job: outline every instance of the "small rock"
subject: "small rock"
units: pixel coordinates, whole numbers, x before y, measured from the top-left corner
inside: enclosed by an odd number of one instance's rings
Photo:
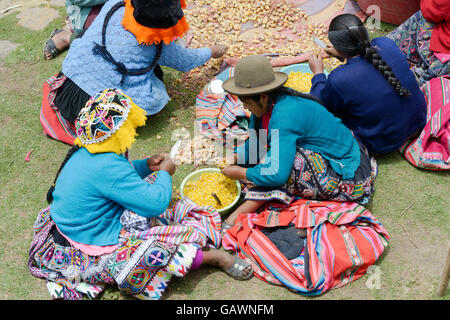
[[[19,44],[6,40],[0,40],[0,59],[3,59],[17,48]]]
[[[53,8],[39,7],[32,8],[27,8],[21,11],[17,16],[18,20],[19,18],[18,24],[24,27],[32,30],[37,31],[44,29],[50,22],[59,16],[59,12]]]

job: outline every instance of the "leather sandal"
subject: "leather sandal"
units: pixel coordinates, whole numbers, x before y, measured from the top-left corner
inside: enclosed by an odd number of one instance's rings
[[[236,255],[233,265],[223,271],[231,277],[237,280],[246,280],[250,279],[253,275],[253,269],[252,267],[251,270],[248,274],[244,274],[244,270],[248,268],[249,266],[251,267],[251,264],[242,259],[237,256]]]
[[[44,59],[48,61],[49,60],[53,59],[60,54],[62,50],[59,50],[56,46],[52,38],[55,35],[64,31],[61,29],[54,29],[49,38],[45,43],[44,45],[43,52]],[[50,57],[48,59],[46,53],[50,53]]]

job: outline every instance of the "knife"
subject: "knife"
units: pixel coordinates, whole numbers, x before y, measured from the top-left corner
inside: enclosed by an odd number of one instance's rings
[[[327,48],[326,44],[316,36],[314,36],[313,39],[316,44],[320,47],[324,49]]]
[[[314,36],[313,39],[316,44],[323,49],[326,49],[327,47],[327,45],[321,40],[316,36]],[[346,60],[341,57],[333,56],[342,62],[343,62]]]
[[[178,140],[174,145],[171,150],[169,155],[170,155],[171,160],[172,158],[173,160],[176,155],[178,151],[181,144],[181,140]]]

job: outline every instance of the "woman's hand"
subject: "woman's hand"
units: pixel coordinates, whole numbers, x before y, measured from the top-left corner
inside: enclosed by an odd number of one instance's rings
[[[325,49],[324,47],[324,51],[328,56],[332,56],[337,58],[341,60],[342,62],[344,59],[344,57],[332,46],[328,45]]]
[[[159,155],[155,155],[147,159],[147,164],[150,170],[153,171],[159,171],[160,169],[160,164],[165,158],[165,154],[157,154]]]
[[[311,53],[308,60],[309,62],[309,66],[311,70],[314,75],[319,74],[324,72],[324,67],[322,55],[318,56],[314,55],[316,54]]]
[[[213,45],[210,49],[212,53],[212,58],[221,58],[226,52],[228,48],[228,46],[223,44],[215,44],[217,45]]]
[[[235,180],[239,180],[246,179],[246,173],[247,169],[236,165],[231,165],[221,170],[222,174],[223,174],[231,179]]]
[[[168,172],[172,177],[176,170],[176,166],[172,159],[169,157],[165,159],[164,159],[159,166],[160,170],[163,170],[167,172]]]

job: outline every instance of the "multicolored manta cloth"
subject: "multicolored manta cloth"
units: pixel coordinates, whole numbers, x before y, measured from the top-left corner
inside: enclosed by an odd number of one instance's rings
[[[215,94],[213,86],[214,81],[222,82],[233,76],[234,72],[234,68],[230,67],[225,70],[213,78],[199,93],[196,98],[196,124],[201,135],[211,139],[220,141],[226,146],[232,148],[235,143],[242,144],[248,138],[247,127],[238,125],[239,121],[246,122],[248,128],[248,121],[251,115],[249,111],[244,108],[242,102],[235,96],[225,92]]]
[[[47,80],[43,85],[43,96],[40,114],[40,120],[44,134],[56,140],[61,141],[70,145],[73,145],[76,137],[76,130],[74,126],[62,116],[58,108],[55,106],[54,101],[59,88],[62,86],[67,79],[67,77],[63,75],[60,76],[54,75]]]
[[[415,74],[420,86],[430,79],[450,74],[450,61],[441,61],[438,54],[430,50],[430,42],[434,24],[427,21],[420,10],[412,16],[389,34],[386,36],[391,39],[392,39],[405,54],[407,59],[411,63],[411,68]]]
[[[172,276],[183,277],[189,270],[198,249],[205,247],[219,248],[221,241],[221,218],[217,211],[210,207],[198,207],[188,199],[182,199],[160,217],[147,219],[125,209],[121,219],[123,227],[119,239],[119,248],[112,253],[99,256],[90,256],[71,246],[69,242],[59,234],[47,208],[40,212],[34,226],[34,238],[30,249],[28,267],[33,275],[47,280],[47,286],[53,299],[81,300],[84,296],[95,299],[109,285],[117,285],[122,293],[127,294],[139,299],[160,299]]]
[[[418,137],[406,141],[399,149],[403,155],[413,166],[428,170],[441,171],[446,170],[450,170],[450,77],[439,77],[426,82],[421,88],[424,93],[427,103],[427,121],[424,128]]]
[[[350,202],[314,201],[302,199],[293,202],[288,206],[275,203],[268,204],[259,214],[243,214],[239,215],[234,226],[224,233],[222,244],[225,249],[232,250],[245,260],[252,264],[255,276],[268,283],[285,286],[297,293],[311,296],[321,294],[332,288],[340,287],[359,278],[367,271],[368,267],[375,263],[388,245],[389,235],[380,222],[376,220],[370,212],[360,205]],[[302,241],[302,250],[296,258],[288,260],[266,234],[268,229],[285,228],[291,225],[298,229],[298,237],[288,244],[292,247],[298,246],[298,242]]]

